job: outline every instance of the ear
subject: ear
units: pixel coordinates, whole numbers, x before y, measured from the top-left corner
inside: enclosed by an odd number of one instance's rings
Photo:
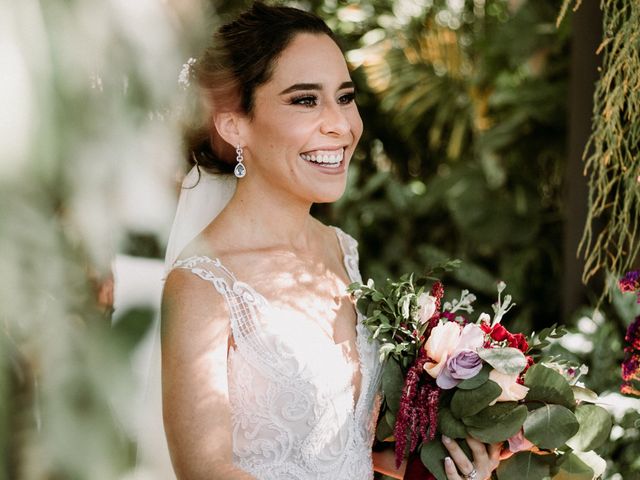
[[[219,112],[214,114],[212,118],[213,123],[217,132],[224,141],[233,146],[243,143],[241,137],[241,119],[238,113],[229,111],[225,112]]]

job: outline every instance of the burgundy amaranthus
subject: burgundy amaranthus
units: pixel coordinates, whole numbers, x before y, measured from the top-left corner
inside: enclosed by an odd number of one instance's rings
[[[619,288],[621,292],[632,292],[638,294],[638,303],[640,303],[640,270],[636,270],[627,272],[623,278],[618,281]]]
[[[441,391],[432,378],[424,378],[424,365],[427,360],[426,354],[421,353],[420,357],[408,372],[402,394],[394,428],[396,469],[402,462],[407,446],[407,441],[410,434],[409,452],[414,451],[420,441],[425,442],[434,440],[437,421],[438,407]]]
[[[621,365],[623,383],[621,389],[621,393],[636,395],[640,396],[640,390],[634,387],[633,380],[640,381],[640,316],[638,316],[632,324],[628,328],[625,337],[626,346],[625,347],[625,359]]]
[[[620,389],[621,393],[640,396],[640,390],[634,387],[634,381],[640,381],[640,315],[628,327],[625,337],[625,358],[621,366],[623,382]],[[638,303],[640,303],[640,271],[629,271],[619,282],[619,287],[622,292],[632,292],[638,294]]]
[[[424,365],[428,358],[423,347],[415,363],[409,370],[406,377],[394,428],[396,469],[402,462],[407,446],[408,435],[410,435],[409,452],[414,451],[420,441],[427,442],[434,439],[436,430],[439,399],[442,391],[435,383],[434,379],[424,375]],[[429,321],[429,325],[425,333],[425,339],[429,336],[432,329],[437,324],[440,315],[441,301],[445,290],[440,282],[436,282],[431,289],[431,295],[435,297],[436,309],[434,314]]]

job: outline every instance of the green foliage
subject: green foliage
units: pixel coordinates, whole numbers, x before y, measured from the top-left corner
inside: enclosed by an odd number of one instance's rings
[[[383,367],[382,380],[381,387],[387,407],[394,414],[396,414],[399,408],[400,399],[404,383],[404,376],[400,364],[393,358],[389,358],[385,363]]]
[[[366,284],[354,283],[348,286],[348,291],[357,297],[357,307],[364,316],[363,324],[369,330],[371,339],[380,342],[379,352],[381,363],[390,357],[400,362],[405,371],[418,356],[418,351],[422,344],[424,334],[429,324],[429,318],[422,318],[423,314],[418,303],[421,296],[428,294],[424,287],[429,283],[433,283],[433,271],[449,271],[458,265],[458,261],[449,261],[432,268],[425,268],[424,274],[414,279],[414,274],[404,274],[399,281],[393,281],[389,279],[379,288],[371,279]]]
[[[486,408],[481,411],[476,415],[463,418],[463,421],[467,427],[469,434],[480,441],[487,443],[496,443],[505,441],[519,432],[528,418],[527,406],[523,405],[518,405],[514,402],[500,402]]]
[[[526,401],[531,402],[550,402],[562,405],[568,408],[574,408],[575,404],[575,398],[571,387],[565,378],[559,373],[552,369],[540,364],[536,364],[529,368],[525,375],[524,383],[530,389],[526,397]]]
[[[488,381],[491,368],[488,364],[484,364],[481,370],[478,374],[471,378],[461,381],[456,388],[465,390],[478,388]]]
[[[448,452],[442,444],[439,437],[432,441],[422,445],[420,452],[420,457],[422,462],[437,480],[446,480],[447,476],[444,470],[444,458],[449,455]]]
[[[583,451],[587,451],[599,448],[609,437],[612,425],[612,420],[610,414],[602,407],[595,405],[579,405],[575,411],[575,415],[580,424],[580,428],[574,437],[572,437],[566,444],[574,450]]]
[[[593,458],[585,457],[575,453],[567,453],[564,457],[557,474],[553,476],[553,480],[591,480],[595,475],[596,479],[602,472],[602,468],[598,469],[593,467],[595,467],[594,463],[603,463],[601,462],[596,462],[599,457]]]
[[[507,374],[518,374],[523,371],[526,366],[527,361],[523,353],[519,349],[508,347],[495,349],[482,349],[478,350],[479,356],[486,362],[500,372]]]
[[[443,0],[423,5],[402,16],[392,2],[369,1],[325,4],[320,11],[343,34],[346,53],[355,68],[353,75],[359,92],[358,103],[367,128],[353,163],[345,196],[333,206],[316,208],[316,213],[328,222],[340,225],[359,239],[362,273],[379,281],[448,258],[463,258],[463,267],[447,275],[446,284],[456,289],[470,288],[483,295],[479,302],[488,305],[491,286],[498,278],[505,280],[520,301],[517,328],[544,327],[558,314],[561,256],[557,247],[561,242],[561,181],[563,169],[566,84],[566,28],[557,31],[552,25],[558,12],[554,2],[524,2],[520,8],[511,8],[506,1],[489,0],[482,8],[467,0],[460,12],[452,11]],[[359,21],[347,20],[362,11]]]
[[[523,426],[525,437],[542,449],[546,449],[551,450],[562,447],[568,440],[576,434],[579,429],[580,425],[574,414],[567,408],[561,405],[550,404],[546,404],[529,412]]]
[[[450,407],[453,415],[457,418],[462,419],[476,414],[482,410],[499,397],[502,391],[500,386],[491,380],[489,380],[478,387],[472,390],[456,389],[451,401]]]
[[[179,137],[167,113],[176,96],[178,74],[182,60],[173,16],[166,5],[147,3],[142,10],[132,4],[74,0],[42,2],[3,2],[0,7],[3,24],[3,69],[10,73],[8,83],[3,82],[3,106],[0,130],[3,146],[0,159],[0,323],[0,451],[0,478],[27,479],[111,480],[128,476],[135,462],[135,446],[132,441],[136,386],[132,376],[130,354],[148,325],[149,316],[140,312],[112,330],[109,302],[100,300],[100,292],[108,289],[111,262],[118,244],[125,236],[125,219],[137,205],[126,204],[128,190],[141,181],[165,168],[172,172]],[[122,180],[132,182],[122,189]]]
[[[593,131],[585,151],[585,169],[589,178],[589,209],[588,218],[580,248],[586,258],[583,276],[585,282],[601,271],[619,276],[632,268],[640,250],[640,164],[637,159],[640,154],[640,42],[640,5],[636,2],[619,2],[603,0],[601,6],[603,13],[604,40],[598,50],[604,53],[600,79],[597,83],[594,98]]]
[[[446,407],[440,407],[438,410],[438,429],[442,434],[454,439],[462,439],[468,437],[468,432],[466,427],[462,420],[453,414],[450,408]]]
[[[607,470],[603,478],[637,478],[640,474],[640,465],[637,461],[640,456],[640,400],[625,397],[618,393],[621,381],[619,371],[622,358],[622,334],[628,325],[640,312],[640,306],[633,295],[624,295],[614,291],[611,305],[602,311],[594,311],[587,309],[576,313],[576,328],[571,329],[569,334],[551,343],[550,350],[556,354],[573,356],[576,362],[588,365],[589,373],[584,379],[587,388],[601,393],[601,398],[595,399],[589,394],[573,388],[576,398],[586,395],[589,402],[605,408],[612,413],[613,426],[607,440],[595,451],[608,462]]]
[[[526,451],[517,453],[508,459],[501,462],[497,470],[497,475],[500,480],[515,478],[526,480],[539,480],[543,479],[549,475],[550,465],[547,457]]]

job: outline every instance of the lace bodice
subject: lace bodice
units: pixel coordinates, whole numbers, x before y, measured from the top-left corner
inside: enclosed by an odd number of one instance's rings
[[[212,285],[226,300],[230,314],[230,324],[235,347],[229,350],[228,363],[229,397],[232,415],[232,434],[234,463],[260,480],[321,480],[361,480],[373,478],[371,451],[379,402],[378,388],[381,370],[375,344],[368,341],[368,334],[359,312],[356,328],[356,343],[362,376],[360,393],[354,405],[353,373],[338,346],[318,337],[318,330],[299,327],[295,323],[282,321],[266,299],[248,285],[240,281],[216,259],[199,256],[179,261],[174,266],[187,269]],[[344,266],[352,282],[361,281],[358,265],[357,243],[353,238],[336,228],[344,258]]]

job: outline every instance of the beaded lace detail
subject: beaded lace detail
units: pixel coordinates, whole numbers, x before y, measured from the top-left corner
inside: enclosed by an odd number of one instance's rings
[[[231,330],[236,348],[229,349],[228,365],[229,395],[232,414],[233,463],[261,480],[364,480],[373,478],[371,451],[379,405],[378,390],[381,372],[376,344],[368,341],[368,334],[358,311],[356,345],[359,356],[361,376],[360,394],[354,406],[355,391],[351,371],[338,347],[324,338],[319,340],[317,330],[292,330],[292,323],[278,322],[277,313],[265,299],[248,285],[240,281],[217,259],[198,256],[176,262],[175,267],[184,268],[212,284],[225,299],[229,309]],[[343,252],[345,268],[352,282],[361,281],[358,265],[357,241],[336,227],[336,232]]]

